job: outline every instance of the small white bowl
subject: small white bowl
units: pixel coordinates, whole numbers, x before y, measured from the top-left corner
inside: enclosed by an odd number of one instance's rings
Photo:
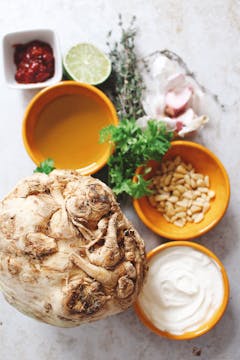
[[[5,79],[8,86],[12,88],[21,89],[32,89],[41,88],[55,84],[61,81],[63,72],[62,67],[62,60],[60,50],[59,42],[57,37],[54,31],[49,29],[39,29],[37,30],[28,30],[17,32],[10,33],[6,34],[3,38],[3,60]],[[14,45],[19,44],[24,44],[35,40],[39,40],[48,43],[52,48],[55,61],[55,68],[53,77],[43,82],[25,84],[19,83],[15,80],[16,66],[14,63]]]

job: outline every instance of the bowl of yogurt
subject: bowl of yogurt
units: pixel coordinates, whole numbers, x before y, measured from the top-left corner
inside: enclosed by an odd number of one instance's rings
[[[217,257],[209,250],[205,247],[196,243],[185,241],[173,242],[163,244],[149,252],[147,256],[149,269],[143,288],[140,293],[135,306],[136,313],[145,326],[157,334],[171,339],[182,340],[192,339],[204,334],[210,330],[216,325],[223,315],[226,309],[229,298],[229,284],[227,274],[223,265]]]

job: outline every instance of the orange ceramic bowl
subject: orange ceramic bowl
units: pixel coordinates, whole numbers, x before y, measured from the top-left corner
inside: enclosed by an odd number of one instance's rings
[[[205,215],[203,220],[198,223],[188,223],[182,228],[176,226],[166,221],[160,212],[151,206],[147,197],[133,200],[134,207],[138,215],[145,225],[153,231],[163,237],[174,240],[189,240],[200,236],[206,233],[218,223],[224,215],[228,206],[230,195],[230,187],[228,175],[224,167],[220,161],[212,152],[202,145],[193,142],[185,141],[173,141],[170,149],[162,160],[166,160],[174,158],[179,154],[184,162],[191,163],[197,172],[210,176],[210,188],[215,191],[216,195],[214,199],[210,202],[211,207]],[[150,179],[159,167],[159,163],[152,161],[148,164],[152,167],[152,172],[146,176]],[[137,173],[141,173],[141,168],[137,169]]]
[[[223,283],[224,293],[222,304],[211,319],[196,330],[191,332],[187,332],[183,334],[179,335],[172,334],[165,331],[160,330],[148,319],[143,310],[137,301],[135,305],[135,310],[138,316],[142,323],[146,326],[152,331],[158,335],[171,339],[178,340],[187,340],[195,338],[200,336],[206,333],[212,329],[219,321],[222,317],[226,309],[229,299],[229,283],[227,274],[225,269],[223,265],[214,253],[213,253],[205,247],[194,242],[182,241],[176,242],[172,241],[161,245],[150,251],[147,255],[147,262],[160,252],[171,247],[178,246],[188,246],[203,253],[212,259],[218,264],[221,271]]]
[[[23,123],[23,136],[24,144],[28,153],[34,162],[38,164],[47,158],[52,158],[55,163],[55,167],[61,169],[78,169],[82,175],[86,175],[91,174],[96,172],[105,165],[111,152],[111,147],[108,143],[102,144],[99,143],[99,133],[102,128],[111,124],[118,125],[118,119],[114,106],[105,94],[94,86],[73,81],[64,81],[49,87],[39,92],[32,100],[29,104],[26,110]]]

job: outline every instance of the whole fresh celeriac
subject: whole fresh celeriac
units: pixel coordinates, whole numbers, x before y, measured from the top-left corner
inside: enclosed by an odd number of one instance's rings
[[[37,173],[21,181],[0,204],[0,287],[7,301],[22,312],[37,319],[56,326],[69,327],[100,319],[127,309],[132,305],[140,291],[146,270],[144,243],[134,228],[121,211],[111,190],[102,182],[89,176],[81,176],[77,171],[63,170],[55,170],[49,175]]]

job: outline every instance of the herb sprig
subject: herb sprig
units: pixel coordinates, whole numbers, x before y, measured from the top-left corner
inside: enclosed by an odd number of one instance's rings
[[[34,170],[34,173],[44,173],[48,175],[51,172],[55,169],[54,164],[54,160],[50,158],[47,158],[47,159],[40,163],[38,167]]]
[[[107,45],[109,48],[109,54],[108,54],[112,64],[112,83],[108,94],[116,107],[119,118],[129,118],[136,119],[144,115],[144,112],[141,100],[145,86],[139,67],[139,63],[136,51],[135,42],[136,34],[137,32],[134,26],[136,18],[135,15],[132,19],[128,28],[124,29],[121,14],[119,14],[119,25],[121,32],[121,36],[119,41],[111,42],[112,31],[108,32],[108,38]]]
[[[114,146],[114,151],[108,162],[109,168],[109,184],[116,195],[125,193],[135,198],[139,198],[145,195],[149,195],[151,191],[149,188],[151,181],[144,179],[144,175],[151,170],[146,165],[148,160],[155,160],[159,161],[169,148],[172,137],[172,133],[167,131],[166,127],[163,123],[152,120],[148,122],[147,128],[143,130],[139,127],[134,119],[123,119],[118,126],[111,125],[101,130],[100,135],[100,142],[109,142]],[[145,173],[136,176],[136,182],[132,181],[133,177],[138,166],[145,166]]]

